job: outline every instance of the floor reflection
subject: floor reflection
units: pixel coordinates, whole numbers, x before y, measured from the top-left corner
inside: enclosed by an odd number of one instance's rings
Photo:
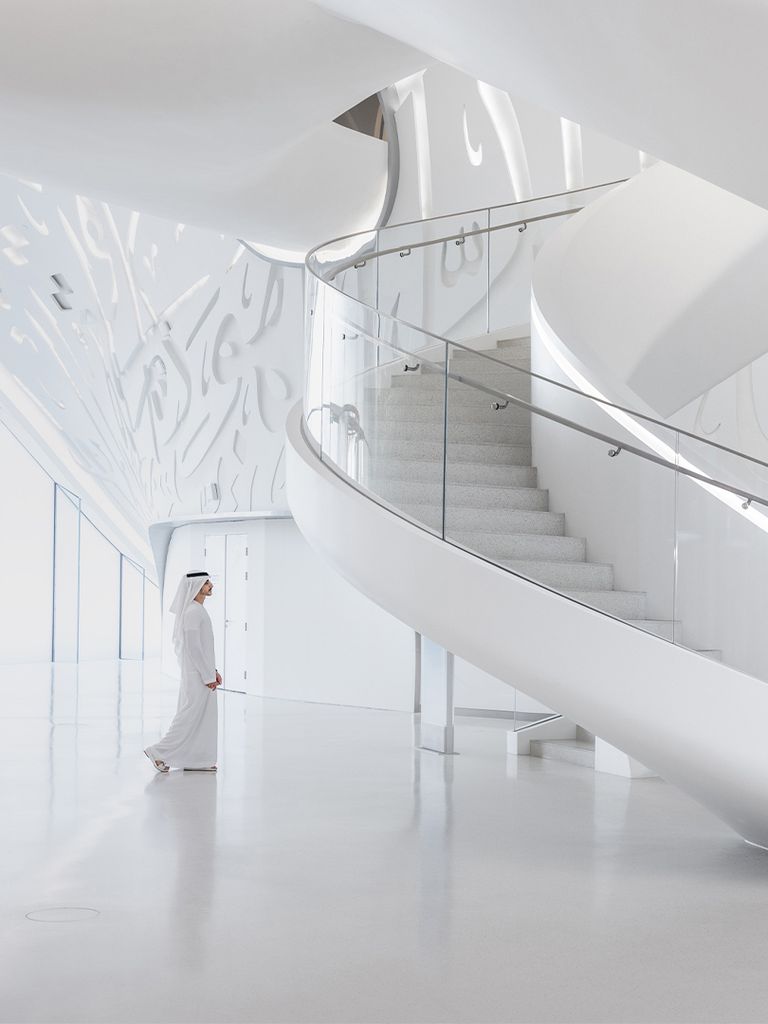
[[[632,782],[541,759],[521,758],[508,776],[504,729],[464,725],[459,757],[414,750],[409,714],[227,696],[220,703],[220,773],[156,775],[141,750],[166,728],[176,705],[178,685],[150,665],[116,664],[13,666],[0,674],[0,873],[4,881],[0,917],[0,1020],[134,1021],[615,1020],[763,1020],[768,991],[764,962],[766,858],[660,779]],[[28,921],[28,911],[53,906],[93,906],[100,916],[87,924],[52,926]]]
[[[216,825],[218,782],[216,774],[194,773],[178,770],[165,775],[155,774],[144,789],[146,799],[143,832],[145,847],[149,855],[154,851],[162,851],[164,870],[170,878],[168,899],[165,906],[166,956],[189,968],[201,968],[210,954],[210,938],[208,934],[213,906],[217,863]],[[162,922],[154,922],[153,927],[162,926]]]
[[[455,757],[415,748],[413,755],[413,775],[414,815],[419,837],[419,899],[421,911],[419,917],[420,937],[423,943],[445,943],[450,934],[453,879],[452,844],[453,790]]]

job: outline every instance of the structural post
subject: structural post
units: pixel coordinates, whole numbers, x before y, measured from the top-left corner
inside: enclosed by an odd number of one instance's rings
[[[414,631],[414,703],[413,708],[414,714],[419,714],[421,710],[421,644],[422,638],[420,633]]]
[[[454,663],[453,654],[422,635],[421,640],[421,714],[419,734],[419,744],[421,748],[445,754],[454,754],[454,695],[453,691],[454,671]]]

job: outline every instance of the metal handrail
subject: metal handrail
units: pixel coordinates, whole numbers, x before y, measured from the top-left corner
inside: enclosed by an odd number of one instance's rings
[[[608,454],[614,456],[625,451],[679,474],[728,492],[743,500],[745,509],[754,502],[768,508],[768,499],[701,473],[681,466],[658,455],[647,452],[613,436],[585,426],[490,385],[481,383],[422,357],[425,371],[470,387],[503,402],[498,408],[505,409],[510,402],[517,407],[605,443],[614,447]],[[406,357],[413,354],[391,343],[380,342],[392,350]]]
[[[580,212],[585,207],[579,206],[567,210],[526,218],[497,225],[466,231],[462,230],[456,233],[424,241],[402,244],[386,249],[373,251],[362,257],[358,254],[333,265],[333,274],[327,277],[314,275],[325,283],[330,283],[341,273],[352,267],[359,268],[363,266],[370,260],[396,253],[407,256],[413,250],[441,244],[456,240],[462,240],[481,234],[487,234],[517,226],[522,230],[530,224]],[[312,250],[307,259],[317,250]]]
[[[335,283],[336,275],[360,263],[360,254],[350,258],[341,265],[335,264],[333,275],[327,278],[314,269],[311,262],[316,252],[328,245],[356,237],[369,231],[350,234],[318,245],[307,254],[305,264],[309,272],[317,281],[332,288],[347,299],[370,311],[378,317],[414,331],[442,345],[448,345],[470,353],[474,356],[550,385],[598,404],[641,420],[701,444],[768,469],[768,462],[747,453],[739,451],[691,432],[680,427],[673,426],[646,414],[615,403],[607,399],[591,395],[575,387],[523,368],[516,367],[487,353],[475,350],[415,324],[387,313],[358,298],[347,295]],[[571,209],[511,222],[489,228],[482,228],[467,232],[462,232],[423,242],[404,244],[389,249],[370,252],[365,255],[364,262],[397,252],[441,244],[447,241],[550,219],[580,212],[585,207],[576,207]],[[458,213],[430,219],[445,219],[463,215]],[[611,186],[615,182],[589,187],[593,189]],[[415,357],[414,353],[401,349],[396,349],[406,355]],[[522,201],[527,202],[540,201],[536,198]],[[377,343],[388,344],[379,337]],[[489,207],[483,209],[488,210],[503,207]],[[553,197],[540,197],[542,201]],[[558,193],[555,197],[570,194]],[[414,221],[406,224],[422,222]]]
[[[632,445],[603,433],[581,425],[576,422],[504,392],[448,371],[447,376],[451,379],[511,403],[532,413],[606,443],[615,446],[615,450],[608,455],[616,455],[624,451],[688,477],[729,492],[742,499],[748,504],[757,503],[768,508],[768,498],[764,498],[698,472],[680,466],[662,457],[642,450]],[[436,372],[443,374],[442,368],[436,368]]]
[[[629,178],[625,178],[542,196],[535,196],[524,199],[516,200],[510,203],[504,203],[462,211],[458,211],[384,225],[377,228],[365,229],[332,239],[316,246],[308,252],[305,262],[309,260],[318,250],[337,243],[362,236],[369,236],[379,231],[383,231],[441,220],[446,220],[457,217],[465,217],[471,214],[489,212],[547,200],[556,199],[570,195],[577,195],[603,188],[610,188],[627,182]]]

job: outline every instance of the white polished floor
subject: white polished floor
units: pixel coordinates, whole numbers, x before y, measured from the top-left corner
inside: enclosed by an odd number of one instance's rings
[[[768,854],[748,847],[702,809],[659,780],[630,781],[527,758],[507,763],[502,730],[469,723],[458,728],[459,757],[414,752],[411,719],[400,714],[220,695],[222,744],[219,775],[155,774],[142,752],[174,710],[175,692],[153,666],[122,663],[71,668],[5,667],[0,674],[1,929],[0,1020],[90,1022],[765,1021],[768,1017]],[[80,920],[48,923],[25,915],[64,907],[99,911]]]

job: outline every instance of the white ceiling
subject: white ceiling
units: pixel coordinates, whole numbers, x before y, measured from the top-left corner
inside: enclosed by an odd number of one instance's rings
[[[380,143],[349,131],[350,144],[329,146],[328,133],[348,132],[330,123],[358,101],[429,63],[423,55],[370,29],[338,19],[305,0],[270,2],[247,0],[107,0],[73,0],[60,6],[37,0],[0,0],[2,59],[0,66],[0,171],[76,191],[164,217],[280,246],[282,224],[287,226],[291,246],[356,229],[382,191]],[[316,189],[307,195],[294,167],[304,168],[304,181],[323,177],[330,185],[325,205],[316,202]],[[341,181],[338,198],[330,186]],[[306,233],[297,232],[295,224],[307,225]]]
[[[562,0],[398,0],[316,0],[324,8],[388,34],[470,74],[674,164],[762,206],[768,206],[768,134],[764,131],[766,90],[768,86],[768,4],[748,0]]]

